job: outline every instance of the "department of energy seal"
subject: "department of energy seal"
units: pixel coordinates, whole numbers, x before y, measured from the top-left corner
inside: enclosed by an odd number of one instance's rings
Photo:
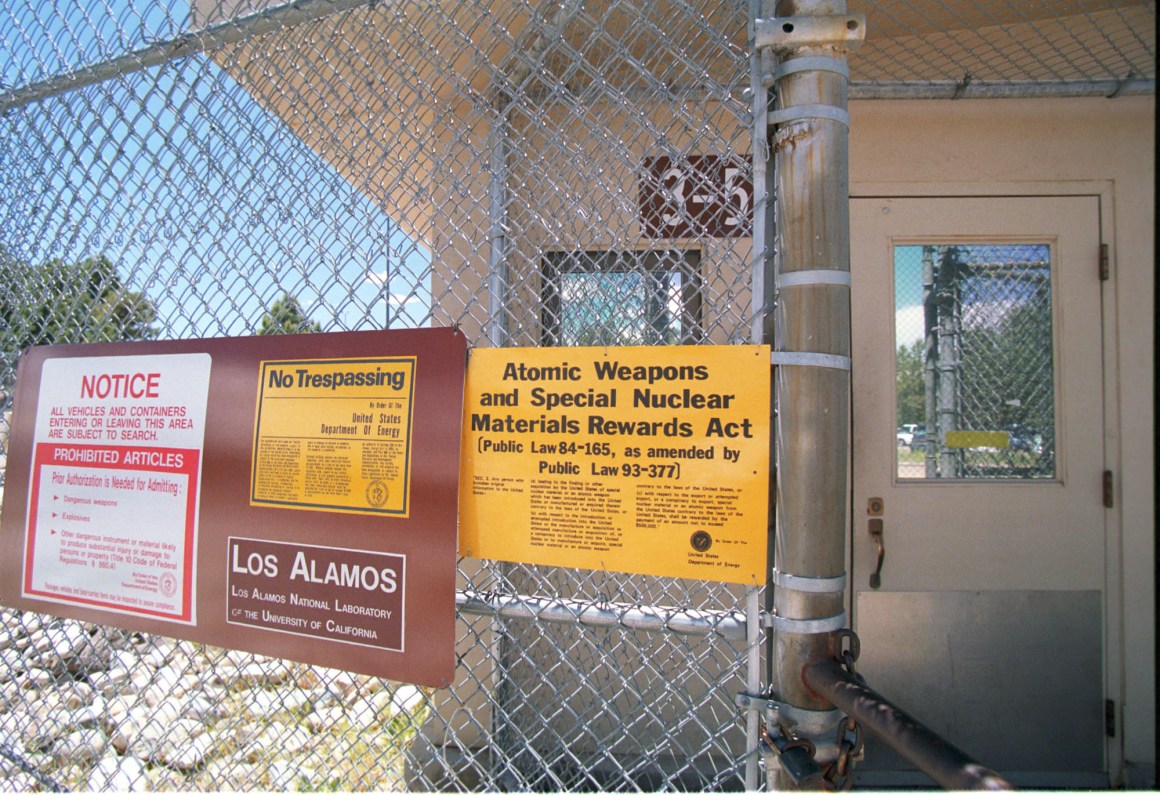
[[[166,597],[171,597],[176,593],[177,587],[177,581],[173,574],[166,572],[161,575],[159,579],[159,590],[162,595]]]
[[[707,531],[699,530],[692,535],[690,539],[690,543],[693,549],[698,552],[706,552],[712,545],[713,541],[712,537]]]
[[[376,508],[381,507],[386,503],[389,497],[389,490],[386,484],[380,480],[375,480],[370,483],[366,490],[366,498],[369,505]]]

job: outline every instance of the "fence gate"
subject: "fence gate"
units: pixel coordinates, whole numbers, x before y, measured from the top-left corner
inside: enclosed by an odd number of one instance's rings
[[[8,413],[17,355],[31,344],[458,325],[474,346],[750,342],[751,164],[749,9],[745,3],[616,0],[540,2],[302,0],[277,6],[260,0],[161,0],[55,4],[18,0],[0,10],[0,396]],[[746,639],[761,594],[704,582],[461,560],[456,684],[436,692],[307,666],[13,611],[4,611],[0,647],[0,789],[102,788],[225,789],[734,789],[757,770],[734,698],[756,674],[757,633]]]

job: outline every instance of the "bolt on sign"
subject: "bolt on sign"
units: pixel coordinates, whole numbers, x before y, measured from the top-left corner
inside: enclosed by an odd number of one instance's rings
[[[508,561],[757,585],[765,583],[769,460],[770,393],[769,346],[665,346],[661,347],[474,349],[468,367],[461,462],[460,555]]]
[[[638,188],[639,217],[643,236],[647,238],[751,237],[752,201],[753,191],[749,159],[741,156],[693,155],[678,159],[662,156],[646,158],[641,169]]]
[[[15,554],[0,556],[0,602],[11,606],[432,686],[447,686],[454,676],[454,630],[457,478],[466,346],[464,335],[452,329],[413,330],[42,347],[31,349],[19,362],[0,537]]]

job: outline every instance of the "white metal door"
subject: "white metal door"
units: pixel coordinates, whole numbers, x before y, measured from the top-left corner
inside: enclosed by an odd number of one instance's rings
[[[874,687],[980,761],[1025,785],[1106,786],[1105,693],[1105,547],[1099,198],[1085,197],[892,198],[852,200],[853,400],[852,620],[863,645],[859,669]],[[889,750],[869,746],[863,782],[889,786],[924,780]],[[927,426],[915,439],[913,425]]]

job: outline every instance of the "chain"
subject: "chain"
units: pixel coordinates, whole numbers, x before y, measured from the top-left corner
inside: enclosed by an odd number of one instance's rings
[[[838,757],[825,768],[823,775],[824,786],[829,791],[846,791],[852,788],[854,782],[853,775],[854,764],[862,752],[864,744],[863,733],[859,724],[851,717],[846,717],[839,725],[837,733],[836,744],[838,751]],[[860,654],[860,641],[856,633],[851,629],[846,628],[834,633],[838,642],[837,658],[852,676],[862,679],[856,670],[855,664]],[[849,644],[846,649],[843,641],[848,639]]]
[[[857,635],[852,629],[845,628],[833,633],[838,643],[837,659],[847,670],[853,676],[861,678],[856,671],[855,664],[860,654],[860,640]],[[842,648],[844,639],[849,639],[849,648]]]
[[[838,755],[834,762],[828,765],[823,772],[823,780],[826,791],[846,791],[852,788],[854,782],[853,775],[854,764],[862,751],[864,742],[861,727],[853,718],[847,717],[840,723],[837,734]]]

